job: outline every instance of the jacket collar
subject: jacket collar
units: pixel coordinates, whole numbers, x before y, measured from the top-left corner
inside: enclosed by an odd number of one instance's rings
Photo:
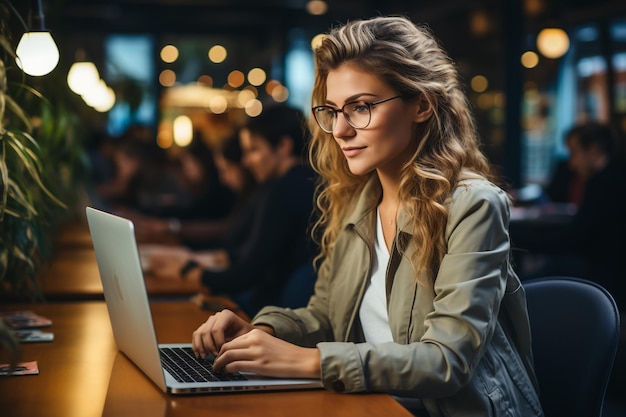
[[[363,222],[365,219],[369,219],[373,212],[375,213],[377,207],[382,197],[382,188],[376,172],[369,178],[359,195],[353,210],[347,217],[345,226],[368,225],[372,223],[368,221]]]
[[[376,215],[376,209],[382,198],[382,188],[377,174],[374,172],[366,183],[359,195],[353,210],[347,217],[344,227],[359,227],[368,236],[373,236],[375,232],[374,228],[376,223],[371,221],[371,214]],[[398,222],[399,232],[411,234],[409,226],[409,216],[400,211]]]

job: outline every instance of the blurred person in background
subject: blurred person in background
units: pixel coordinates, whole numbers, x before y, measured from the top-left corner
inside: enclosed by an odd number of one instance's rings
[[[128,128],[120,137],[109,140],[107,149],[113,164],[113,170],[108,179],[104,179],[97,184],[95,191],[102,205],[113,211],[138,210],[152,210],[153,196],[159,189],[171,187],[174,182],[173,176],[164,176],[163,168],[166,164],[165,154],[157,147],[150,131],[147,127],[140,125],[135,125]]]
[[[532,252],[555,255],[553,260],[559,259],[559,255],[572,255],[584,264],[578,262],[574,269],[569,261],[556,261],[548,262],[545,267],[532,274],[536,276],[557,275],[571,275],[589,279],[597,282],[604,286],[611,292],[622,309],[626,309],[626,282],[622,260],[626,252],[626,166],[620,151],[620,136],[616,130],[607,124],[596,122],[589,122],[572,127],[565,135],[565,140],[569,153],[568,164],[575,176],[581,180],[584,185],[582,197],[577,210],[571,220],[557,227],[545,228],[540,225],[534,226],[532,222],[511,226],[515,246]]]
[[[174,196],[172,203],[172,210],[168,213],[170,217],[184,220],[218,219],[227,216],[231,210],[235,200],[235,192],[220,181],[214,159],[214,151],[199,135],[195,135],[190,145],[182,148],[177,160],[177,171],[180,175],[178,192]]]
[[[193,142],[191,146],[184,148],[178,158],[178,169],[180,177],[180,186],[176,193],[170,196],[173,209],[159,216],[146,216],[139,213],[125,213],[135,223],[136,231],[142,242],[152,242],[171,241],[197,249],[204,249],[218,246],[223,243],[234,219],[247,201],[254,184],[253,178],[241,163],[241,151],[237,138],[228,138],[214,150],[198,140]]]
[[[561,203],[572,204],[577,208],[580,204],[582,200],[582,195],[584,188],[584,183],[570,166],[570,162],[566,159],[557,161],[556,165],[549,181],[545,188],[545,191],[549,202],[556,203]]]
[[[283,105],[265,108],[259,116],[253,118],[240,130],[239,138],[243,153],[243,164],[252,174],[258,185],[251,199],[251,205],[254,209],[236,223],[230,233],[236,236],[220,250],[182,253],[178,251],[169,254],[161,252],[150,258],[150,270],[153,275],[165,279],[182,279],[196,281],[199,289],[204,286],[211,294],[224,294],[232,298],[243,310],[252,315],[262,306],[280,299],[286,282],[292,273],[312,260],[313,246],[307,233],[313,208],[313,198],[315,183],[313,171],[305,164],[302,157],[305,146],[304,116],[299,110]]]

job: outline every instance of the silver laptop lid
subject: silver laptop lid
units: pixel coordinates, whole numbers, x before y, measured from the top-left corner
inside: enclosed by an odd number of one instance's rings
[[[167,391],[160,359],[156,335],[151,314],[132,222],[128,220],[88,207],[86,213],[95,252],[115,341],[119,349],[127,356],[162,390]]]

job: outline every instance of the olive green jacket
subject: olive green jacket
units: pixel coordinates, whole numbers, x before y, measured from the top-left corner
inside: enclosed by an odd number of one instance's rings
[[[406,231],[400,230],[396,237],[387,271],[386,286],[389,322],[395,342],[375,345],[364,341],[358,313],[373,262],[377,206],[382,194],[377,177],[373,176],[364,189],[336,242],[332,254],[321,265],[314,293],[307,307],[293,310],[266,306],[252,322],[272,326],[280,338],[304,346],[317,347],[320,353],[322,382],[327,389],[342,392],[387,392],[396,396],[420,398],[431,416],[514,416],[527,417],[543,415],[538,398],[532,360],[530,333],[524,290],[511,265],[508,230],[509,200],[503,191],[486,180],[474,179],[462,181],[453,194],[445,234],[447,252],[440,265],[433,287],[419,286],[407,256],[397,249],[398,242],[408,242]],[[404,253],[413,253],[410,242]]]

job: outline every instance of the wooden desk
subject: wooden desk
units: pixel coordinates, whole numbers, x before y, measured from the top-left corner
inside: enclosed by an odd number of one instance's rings
[[[93,247],[74,247],[59,248],[55,253],[50,263],[43,266],[38,273],[38,279],[43,295],[47,301],[103,300],[103,292],[95,254]],[[146,286],[149,296],[154,297],[188,297],[194,295],[198,292],[198,288],[190,282],[178,281],[158,280],[148,275],[145,276]]]
[[[297,413],[301,417],[337,416],[408,417],[412,416],[390,396],[382,394],[336,394],[322,390],[282,392],[268,392],[175,397],[164,394],[154,385],[122,354],[118,353],[113,338],[105,303],[95,301],[86,302],[27,305],[3,305],[2,309],[31,309],[53,320],[54,343],[23,344],[22,360],[38,360],[40,374],[35,376],[0,377],[0,409],[4,417],[96,417],[103,416],[128,417],[147,416],[154,417],[197,416],[227,416],[246,417],[253,416],[290,417]],[[193,330],[206,319],[208,313],[200,310],[192,303],[159,302],[151,304],[159,341],[165,343],[189,340]]]
[[[88,247],[72,247],[56,250],[51,261],[42,267],[38,273],[38,279],[42,293],[48,301],[64,300],[103,300],[103,291],[94,250]]]
[[[52,258],[38,272],[38,280],[42,293],[47,301],[103,300],[103,291],[94,250],[86,219],[75,219],[61,226],[53,239]],[[150,297],[187,297],[195,295],[199,289],[187,282],[159,280],[147,275],[146,280],[146,287]],[[172,239],[161,242],[165,244],[173,244]]]

